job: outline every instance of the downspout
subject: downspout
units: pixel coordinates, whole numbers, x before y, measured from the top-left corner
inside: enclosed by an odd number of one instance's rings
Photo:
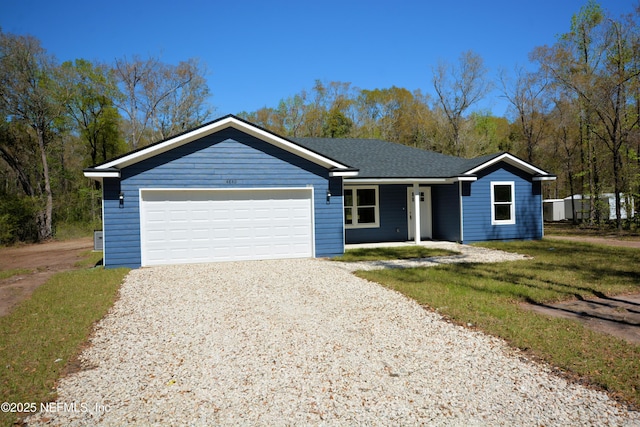
[[[458,181],[459,185],[459,200],[460,220],[459,218],[460,226],[460,238],[459,243],[463,243],[464,241],[464,222],[463,224],[464,219],[463,210],[462,181]]]
[[[105,212],[105,194],[104,179],[100,180],[102,194],[101,199],[101,204],[102,226],[102,251],[103,255],[102,266],[106,268],[107,264],[106,248],[105,249],[106,241],[106,228],[105,219],[106,221]]]
[[[542,182],[539,182],[540,188],[540,206],[541,210],[540,214],[541,224],[540,222],[541,228],[541,239],[543,239],[545,235],[544,232],[544,198],[542,188]],[[564,201],[563,203],[563,208],[564,206]]]
[[[420,215],[420,190],[419,183],[413,183],[414,215],[414,241],[416,245],[421,244]]]
[[[343,244],[343,248],[342,253],[344,254],[346,250],[346,233],[345,212],[345,194],[344,177],[340,177],[341,182],[342,206],[341,205],[342,220],[341,225],[342,223]]]

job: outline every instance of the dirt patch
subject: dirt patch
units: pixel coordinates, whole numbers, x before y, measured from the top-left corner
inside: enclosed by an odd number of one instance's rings
[[[76,269],[75,264],[82,258],[82,254],[93,248],[92,238],[84,238],[59,242],[55,241],[38,244],[4,248],[0,248],[0,270],[26,269],[31,272],[14,276],[0,281],[0,316],[6,315],[16,304],[29,297],[36,288],[46,282],[54,273]]]
[[[640,239],[627,240],[603,237],[579,236],[564,236],[548,235],[544,237],[547,239],[564,240],[587,243],[611,246],[622,247],[636,248],[640,249]]]
[[[597,331],[613,335],[635,344],[640,344],[640,294],[624,295],[569,301],[555,304],[543,305],[537,305],[523,304],[524,307],[546,315],[571,319],[580,321],[587,327]],[[612,237],[574,236],[553,236],[545,236],[546,239],[564,240],[617,247],[640,248],[640,239],[619,239]]]
[[[525,308],[547,315],[581,321],[585,326],[597,331],[613,335],[626,340],[634,344],[640,344],[640,294],[631,294],[611,297],[577,300],[553,304],[524,304]]]

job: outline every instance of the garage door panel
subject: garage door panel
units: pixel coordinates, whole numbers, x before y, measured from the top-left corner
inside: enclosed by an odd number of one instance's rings
[[[226,242],[226,244],[230,244],[232,237],[232,231],[234,230],[228,229],[215,229],[210,232],[211,234],[211,239],[214,241],[222,243]]]
[[[211,216],[210,212],[207,210],[193,210],[195,211],[191,211],[190,220],[193,222],[200,222],[207,223],[209,220]]]
[[[209,239],[209,233],[211,231],[207,228],[194,228],[193,230],[194,234],[192,238],[195,241],[208,241]]]
[[[291,213],[294,218],[306,218],[307,214],[307,213],[304,208],[299,207],[301,208],[296,208],[292,209],[292,213]]]
[[[268,227],[257,227],[255,228],[254,229],[254,235],[257,240],[262,239],[267,239],[271,238],[271,229]]]
[[[169,190],[141,190],[141,217],[143,265],[297,257],[313,257],[313,222],[310,190],[284,189],[280,190],[183,191]]]
[[[147,222],[160,222],[164,223],[166,220],[165,216],[165,212],[161,210],[153,209],[155,210],[151,210],[147,211]]]
[[[220,220],[227,221],[229,218],[231,214],[231,209],[225,207],[225,208],[218,207],[214,207],[210,210],[211,214],[211,218],[214,220]]]
[[[295,225],[290,228],[290,231],[291,229],[293,235],[296,236],[303,236],[307,234],[307,227],[304,225]]]

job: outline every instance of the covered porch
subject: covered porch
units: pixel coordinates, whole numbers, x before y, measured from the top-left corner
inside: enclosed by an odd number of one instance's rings
[[[433,240],[461,242],[461,222],[462,187],[464,182],[476,180],[474,176],[436,179],[381,179],[377,180],[351,179],[345,180],[344,186],[345,204],[345,242],[347,246],[353,244],[377,244],[382,241],[398,245],[407,243],[416,244]]]

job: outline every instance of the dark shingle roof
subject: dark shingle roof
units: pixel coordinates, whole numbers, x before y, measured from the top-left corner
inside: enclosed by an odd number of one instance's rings
[[[465,172],[473,169],[488,162],[493,159],[502,155],[504,153],[500,152],[501,153],[495,153],[474,158],[470,159],[464,159],[463,172]]]
[[[358,178],[447,178],[461,175],[475,166],[478,159],[472,160],[451,156],[376,139],[307,138],[289,138],[294,142],[304,147],[327,156],[337,161],[359,169]]]

